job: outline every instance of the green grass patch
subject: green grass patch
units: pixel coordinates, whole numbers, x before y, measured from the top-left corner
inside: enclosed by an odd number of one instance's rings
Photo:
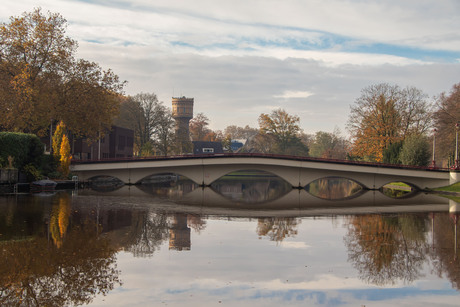
[[[443,187],[435,188],[431,190],[438,191],[442,191],[455,192],[459,192],[460,194],[460,182],[458,182],[451,185]]]
[[[383,188],[395,190],[407,191],[411,191],[412,189],[413,188],[409,185],[405,183],[401,182],[392,182],[383,186]]]

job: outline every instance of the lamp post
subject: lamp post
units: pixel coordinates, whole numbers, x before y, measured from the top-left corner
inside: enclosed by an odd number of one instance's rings
[[[433,130],[433,150],[432,167],[434,168],[436,167],[435,156],[435,150],[436,138],[436,134],[437,130],[435,127]]]

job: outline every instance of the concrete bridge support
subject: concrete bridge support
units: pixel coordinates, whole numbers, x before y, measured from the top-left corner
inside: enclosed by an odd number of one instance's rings
[[[450,182],[448,183],[453,184],[454,184],[460,181],[460,171],[459,171],[454,170],[450,171]]]

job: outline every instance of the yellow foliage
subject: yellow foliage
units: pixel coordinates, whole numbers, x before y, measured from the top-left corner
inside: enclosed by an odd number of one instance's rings
[[[58,125],[57,124],[56,129],[53,135],[52,140],[53,155],[56,157],[59,157],[60,153],[61,144],[63,136],[65,129],[65,125],[61,120]]]
[[[62,136],[62,140],[60,150],[60,167],[62,174],[66,177],[67,177],[70,171],[70,164],[72,156],[71,157],[70,150],[70,146],[68,138],[65,134]]]

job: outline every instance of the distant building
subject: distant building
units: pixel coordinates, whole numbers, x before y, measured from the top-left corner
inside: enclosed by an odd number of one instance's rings
[[[204,154],[219,154],[224,153],[222,143],[218,142],[202,141],[193,141],[193,154],[197,155]]]
[[[241,142],[236,140],[232,140],[231,143],[230,148],[231,146],[231,150],[232,152],[236,152],[241,148],[242,148],[244,144]]]
[[[178,141],[179,149],[180,153],[190,153],[191,149],[189,123],[193,116],[193,112],[194,98],[187,98],[184,96],[182,97],[172,98],[172,116],[176,122],[176,137]]]
[[[73,146],[72,154],[74,158],[83,160],[94,159],[123,158],[128,158],[133,157],[134,135],[134,130],[116,126],[112,126],[111,131],[104,136],[101,140],[88,144],[87,140],[83,138],[75,139]]]
[[[191,250],[191,229],[187,225],[187,215],[182,213],[176,213],[174,215],[171,227],[169,231],[169,249],[172,250],[182,251],[183,250]]]

